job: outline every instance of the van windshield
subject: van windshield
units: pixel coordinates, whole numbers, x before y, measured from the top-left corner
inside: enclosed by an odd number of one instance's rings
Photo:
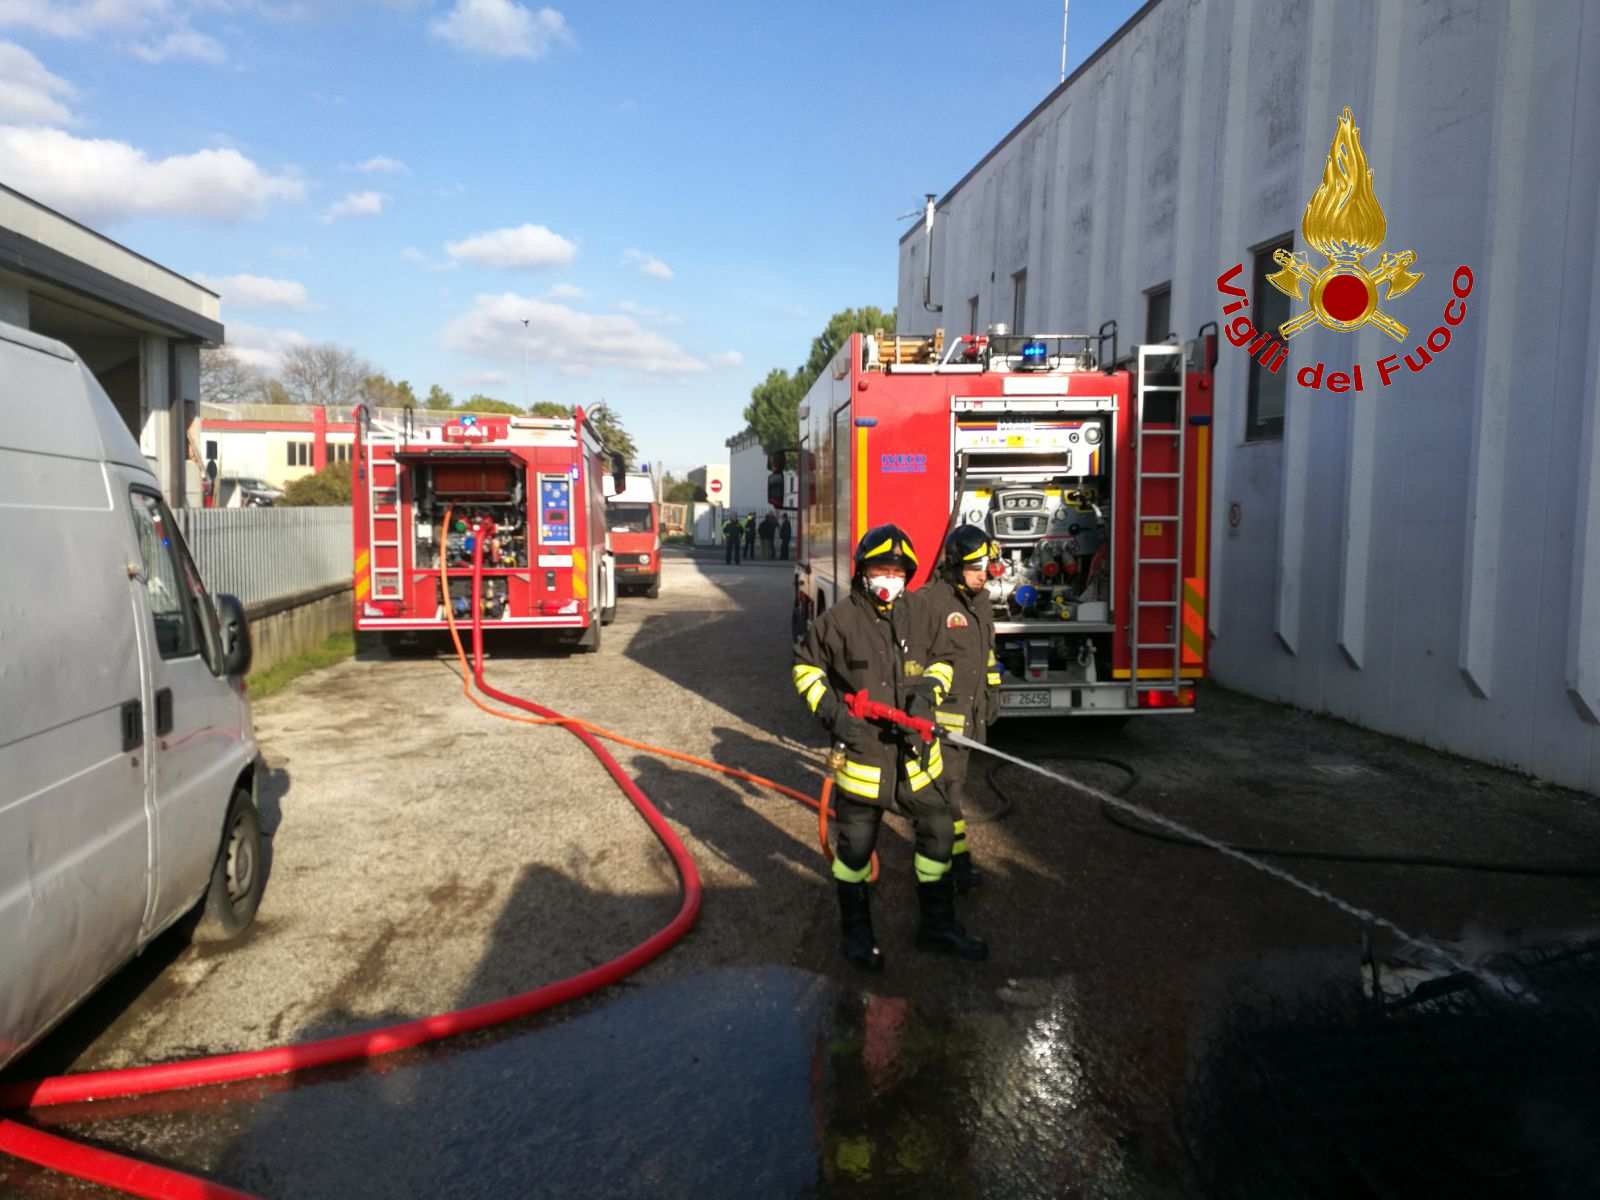
[[[608,529],[620,532],[652,532],[654,527],[651,505],[641,503],[609,503],[607,507],[608,511]]]

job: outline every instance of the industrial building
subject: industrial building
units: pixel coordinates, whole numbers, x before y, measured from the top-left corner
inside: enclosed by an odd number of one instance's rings
[[[137,439],[173,507],[200,503],[200,450],[191,437],[198,434],[201,346],[223,343],[219,295],[11,189],[0,184],[0,320],[61,341],[77,352],[100,382]]]
[[[768,496],[768,460],[759,438],[752,430],[747,429],[724,442],[729,451],[729,497],[725,503],[738,513],[765,512],[770,506]]]
[[[905,233],[899,247],[898,309],[901,332],[966,334],[1003,321],[1017,333],[1092,331],[1114,319],[1121,343],[1192,338],[1205,322],[1272,332],[1307,306],[1271,283],[1285,249],[1313,274],[1336,266],[1304,232],[1303,217],[1326,172],[1340,114],[1350,108],[1384,221],[1381,251],[1416,255],[1388,293],[1373,287],[1383,310],[1353,333],[1318,322],[1286,340],[1287,360],[1277,372],[1221,337],[1216,377],[1209,634],[1214,675],[1227,686],[1572,786],[1600,792],[1600,48],[1600,18],[1586,0],[1456,0],[1422,5],[1353,0],[1153,0],[936,201],[930,252],[926,222]]]

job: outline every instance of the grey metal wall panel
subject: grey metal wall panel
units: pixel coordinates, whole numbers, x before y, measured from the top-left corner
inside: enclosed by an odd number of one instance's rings
[[[900,240],[900,313],[905,330],[966,332],[968,296],[980,295],[980,324],[1010,319],[1012,272],[1028,269],[1028,324],[1036,330],[1084,329],[1115,318],[1124,338],[1144,334],[1144,290],[1171,277],[1174,326],[1184,337],[1220,313],[1215,277],[1267,239],[1298,229],[1343,105],[1353,107],[1389,229],[1384,249],[1416,249],[1425,282],[1390,307],[1410,331],[1402,345],[1372,328],[1353,336],[1315,329],[1292,341],[1287,371],[1321,360],[1333,371],[1364,363],[1367,390],[1359,396],[1291,388],[1283,439],[1244,443],[1247,359],[1225,344],[1217,374],[1212,599],[1214,673],[1231,686],[1597,792],[1600,785],[1600,273],[1600,4],[1592,0],[1440,0],[1426,4],[1323,0],[1165,0],[1147,8],[940,201],[932,270],[938,315],[923,312],[924,237],[919,225]],[[1468,318],[1419,376],[1405,370],[1385,389],[1369,376],[1379,357],[1416,350],[1437,325],[1458,263],[1474,271]],[[1237,531],[1226,520],[1231,504],[1244,512]]]

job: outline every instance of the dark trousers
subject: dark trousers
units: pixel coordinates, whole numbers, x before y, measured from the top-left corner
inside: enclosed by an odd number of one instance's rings
[[[736,536],[725,539],[725,563],[730,565],[740,563],[740,551],[741,539]]]
[[[943,864],[950,861],[954,839],[954,823],[941,781],[926,788],[918,796],[897,800],[897,809],[913,820],[915,851],[926,858]],[[835,790],[833,797],[835,811],[836,853],[840,861],[853,870],[861,870],[869,864],[876,842],[883,815],[883,809],[853,799]]]
[[[780,539],[781,553],[781,558],[786,561],[789,557],[789,552],[790,540],[787,536]]]

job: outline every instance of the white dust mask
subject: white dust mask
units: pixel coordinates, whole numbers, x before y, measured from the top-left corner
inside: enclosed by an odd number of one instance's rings
[[[884,576],[869,580],[869,590],[874,598],[879,602],[885,604],[892,604],[905,588],[905,578],[890,576]]]

